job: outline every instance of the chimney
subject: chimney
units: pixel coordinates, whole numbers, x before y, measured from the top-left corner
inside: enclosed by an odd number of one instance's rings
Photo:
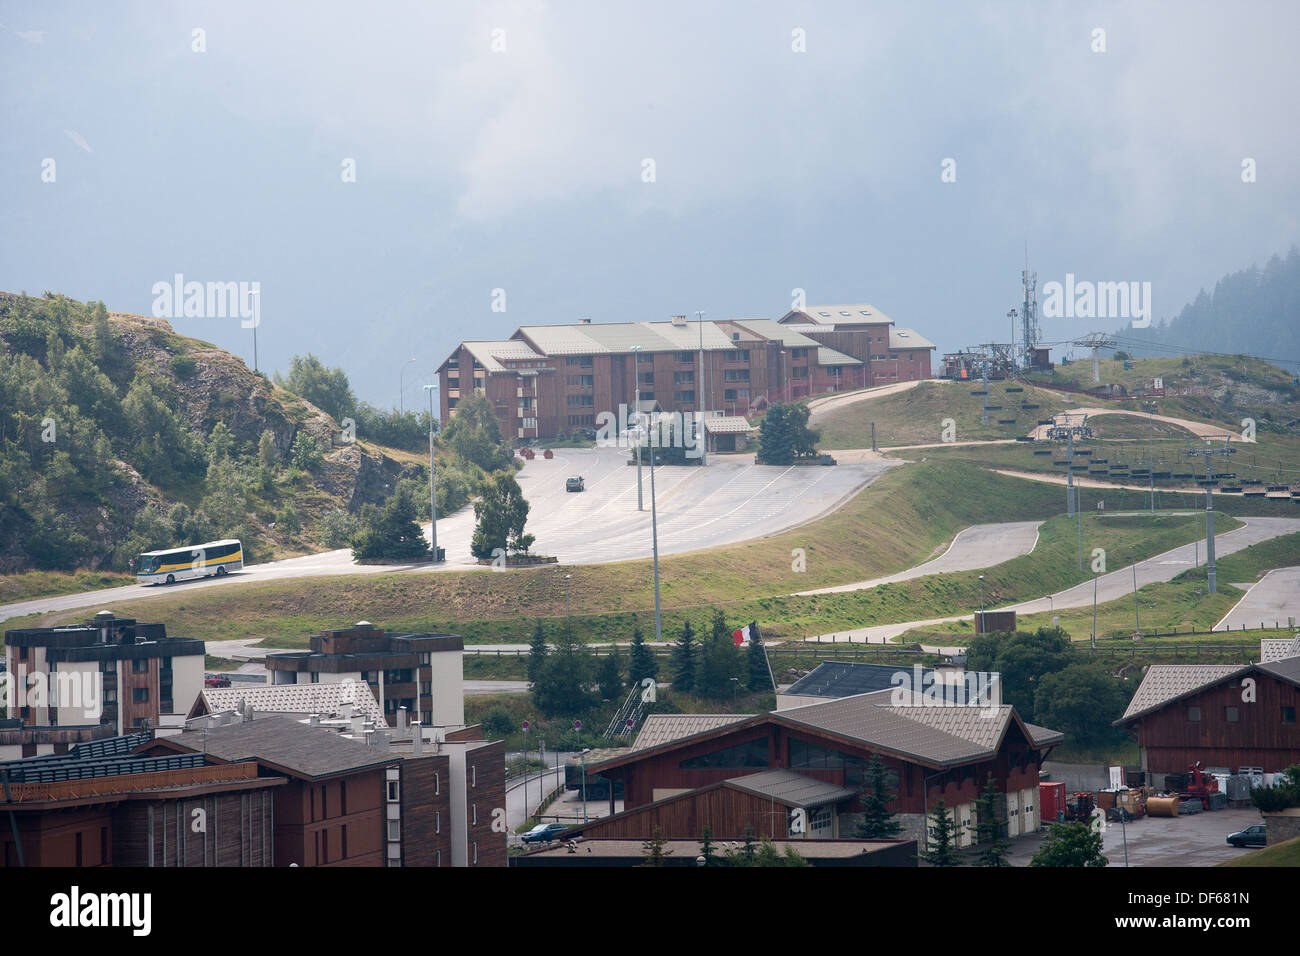
[[[687,317],[684,315],[673,315],[671,318],[672,325],[675,326],[682,327],[687,325]]]
[[[365,719],[363,715],[356,714],[351,717],[351,732],[355,735],[361,735],[364,729]]]
[[[579,324],[586,325],[590,325],[592,320],[589,318],[579,318]]]
[[[400,735],[405,733],[407,728],[407,708],[404,706],[400,706],[397,712],[397,728]]]
[[[314,713],[310,715],[309,722],[310,726],[320,726],[320,716]]]
[[[412,737],[413,747],[412,752],[413,756],[422,756],[423,752],[423,741],[421,723],[417,720],[412,725],[413,736]]]
[[[94,621],[99,633],[99,643],[106,645],[109,641],[110,626],[114,619],[113,612],[106,610],[98,612],[95,616]]]

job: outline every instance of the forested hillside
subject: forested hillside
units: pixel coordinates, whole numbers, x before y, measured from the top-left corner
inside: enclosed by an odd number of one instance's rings
[[[1273,256],[1262,269],[1256,266],[1222,277],[1211,292],[1203,291],[1172,320],[1143,329],[1121,329],[1121,349],[1138,356],[1207,352],[1253,355],[1282,360],[1300,360],[1300,251],[1293,247],[1285,258]],[[1293,375],[1300,371],[1296,364],[1286,364]]]
[[[50,293],[40,298],[0,292],[0,573],[29,569],[124,568],[139,551],[233,536],[244,540],[250,561],[346,545],[362,505],[384,501],[402,484],[428,482],[423,456],[382,448],[366,431],[383,416],[375,410],[356,427],[355,442],[333,417],[211,344],[175,334],[167,321],[108,312],[102,303],[83,303]],[[389,420],[404,445],[423,446],[402,423]],[[427,419],[413,425],[427,430]]]

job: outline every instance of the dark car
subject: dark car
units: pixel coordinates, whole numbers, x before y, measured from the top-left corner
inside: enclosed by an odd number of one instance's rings
[[[556,823],[538,824],[521,836],[522,843],[550,842],[556,838],[559,834],[568,828],[566,824]]]
[[[1226,839],[1227,844],[1236,847],[1256,846],[1261,847],[1266,846],[1267,838],[1266,826],[1261,824],[1248,827],[1242,830],[1229,834]]]
[[[585,490],[585,485],[583,477],[579,476],[574,476],[566,478],[566,492],[581,492]]]

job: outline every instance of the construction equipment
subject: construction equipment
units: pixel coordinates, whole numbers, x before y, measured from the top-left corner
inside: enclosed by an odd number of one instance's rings
[[[1216,802],[1212,800],[1212,795],[1219,793],[1219,785],[1217,779],[1204,773],[1199,761],[1189,767],[1186,781],[1183,788],[1179,790],[1179,796],[1185,800],[1198,799],[1205,810],[1218,809]]]
[[[1091,819],[1093,812],[1096,808],[1096,803],[1093,792],[1076,792],[1066,796],[1065,821],[1087,822]]]

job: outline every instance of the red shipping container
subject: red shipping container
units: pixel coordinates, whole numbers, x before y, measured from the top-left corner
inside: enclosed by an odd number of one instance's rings
[[[1044,824],[1055,822],[1062,819],[1066,809],[1066,791],[1064,782],[1040,782],[1039,786],[1040,794],[1040,818]]]

